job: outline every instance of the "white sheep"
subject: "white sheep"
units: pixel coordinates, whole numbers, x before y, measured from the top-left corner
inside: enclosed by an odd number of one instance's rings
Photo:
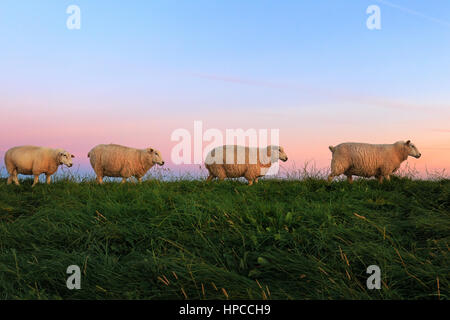
[[[265,175],[273,163],[277,162],[278,160],[287,161],[288,157],[284,151],[283,147],[275,146],[269,146],[266,148],[254,148],[232,145],[227,145],[214,148],[209,152],[205,160],[205,166],[210,173],[206,181],[210,181],[215,178],[222,180],[226,178],[230,178],[245,177],[250,185],[258,182],[258,178]]]
[[[164,165],[160,152],[152,148],[142,149],[137,149],[114,144],[104,145],[106,144],[100,144],[91,149],[88,155],[91,165],[97,176],[98,183],[103,183],[103,177],[122,177],[122,183],[124,183],[128,177],[134,176],[140,182],[148,170],[156,164],[160,165]]]
[[[47,185],[50,183],[51,177],[57,170],[59,166],[63,164],[68,167],[72,167],[72,159],[75,156],[62,149],[54,149],[45,147],[31,146],[18,146],[10,149],[6,152],[4,157],[6,168],[9,174],[7,184],[11,184],[14,180],[15,185],[19,185],[18,174],[30,175],[34,175],[33,187],[38,183],[40,174],[45,173]]]
[[[364,177],[376,177],[380,183],[385,179],[390,181],[390,175],[398,169],[403,161],[404,161],[410,156],[418,158],[422,155],[410,140],[406,141],[399,141],[392,144],[378,144],[356,143],[343,143],[336,146],[328,146],[332,153],[331,168],[331,174],[327,177],[330,183],[334,177],[345,173],[349,182],[352,183],[352,175]]]

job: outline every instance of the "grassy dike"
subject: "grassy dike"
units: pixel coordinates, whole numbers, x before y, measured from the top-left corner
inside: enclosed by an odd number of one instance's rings
[[[147,181],[139,185],[110,183],[100,186],[92,182],[59,181],[49,186],[41,184],[32,189],[29,179],[19,187],[6,185],[6,179],[0,179],[0,299],[299,299],[449,299],[450,263],[449,255],[450,229],[450,180],[429,181],[394,178],[391,182],[379,186],[375,180],[358,180],[352,186],[343,181],[330,184],[318,179],[292,180],[264,180],[251,188],[238,181],[212,182],[179,180],[171,182]],[[67,266],[76,264],[82,269],[81,290],[70,290],[66,288]],[[368,290],[366,269],[370,264],[381,267],[382,290]]]

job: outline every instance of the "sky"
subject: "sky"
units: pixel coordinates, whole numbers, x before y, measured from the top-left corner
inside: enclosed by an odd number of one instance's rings
[[[181,166],[172,163],[171,152],[178,142],[170,140],[173,131],[183,128],[193,133],[194,121],[201,121],[204,129],[279,129],[281,143],[290,159],[284,167],[300,169],[307,160],[320,168],[328,168],[332,156],[327,146],[345,142],[392,143],[399,140],[412,140],[422,153],[421,159],[409,158],[408,163],[421,171],[450,170],[450,4],[448,0],[381,0],[339,1],[333,0],[299,1],[238,0],[216,1],[199,0],[185,1],[98,1],[79,0],[63,1],[1,0],[0,6],[0,168],[4,166],[3,156],[8,148],[19,145],[35,145],[64,148],[75,155],[75,165],[89,173],[87,152],[99,143],[116,143],[139,148],[153,147],[161,151],[167,167],[175,171],[194,169],[199,165]],[[366,12],[369,5],[380,6],[381,30],[369,30],[365,24],[369,16]],[[66,23],[70,15],[66,11],[71,4],[80,7],[80,29],[68,29]]]

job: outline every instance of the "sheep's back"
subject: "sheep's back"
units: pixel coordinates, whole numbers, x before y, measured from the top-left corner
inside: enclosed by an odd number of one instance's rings
[[[333,157],[338,161],[348,162],[348,166],[349,168],[346,173],[363,176],[372,176],[377,175],[380,168],[387,165],[392,162],[393,152],[393,145],[379,144],[349,143],[344,143],[336,147]]]
[[[135,168],[141,167],[140,158],[140,150],[128,147],[117,145],[100,145],[91,150],[90,157],[96,165],[100,165],[103,169],[106,174],[119,175],[123,170],[133,172]]]
[[[38,167],[41,169],[45,169],[56,164],[56,157],[55,150],[50,148],[33,146],[20,146],[9,149],[5,155],[5,163],[11,163],[18,168],[20,173],[31,174],[32,169]]]
[[[205,160],[205,164],[210,165],[216,164],[217,165],[225,165],[228,167],[235,165],[257,165],[261,163],[261,162],[270,164],[270,159],[267,154],[267,148],[253,148],[241,146],[233,145],[226,145],[215,148],[209,152]]]

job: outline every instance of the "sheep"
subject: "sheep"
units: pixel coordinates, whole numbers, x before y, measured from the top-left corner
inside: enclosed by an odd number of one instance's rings
[[[346,175],[349,183],[353,182],[353,175],[364,177],[376,177],[381,184],[383,179],[390,180],[390,175],[398,169],[403,161],[405,161],[409,156],[420,158],[421,154],[414,144],[409,141],[398,141],[392,144],[378,144],[356,143],[343,143],[336,146],[328,146],[332,153],[331,168],[331,173],[328,177],[328,182],[331,182],[334,177],[342,174]]]
[[[165,163],[162,158],[160,152],[151,148],[139,149],[113,144],[106,145],[104,144],[100,144],[91,149],[88,154],[92,168],[93,168],[96,174],[98,183],[102,185],[104,176],[113,177],[122,177],[122,183],[125,183],[128,178],[133,176],[140,182],[142,182],[142,178],[150,168],[157,164],[161,166]]]
[[[73,167],[72,159],[74,155],[69,153],[63,149],[54,149],[45,147],[33,146],[28,145],[26,146],[19,146],[9,149],[5,154],[4,159],[6,168],[9,174],[7,181],[8,186],[13,182],[17,185],[20,185],[18,178],[18,174],[30,175],[34,175],[33,187],[38,183],[40,174],[45,173],[46,175],[46,183],[50,184],[51,177],[57,170],[60,165],[65,165],[68,167]]]
[[[249,186],[258,182],[258,178],[265,175],[273,163],[277,162],[279,158],[283,163],[289,159],[281,146],[269,146],[266,148],[254,148],[232,145],[225,145],[212,149],[207,155],[205,162],[205,166],[209,173],[207,180],[208,182],[217,177],[221,181],[227,178],[245,177]]]

